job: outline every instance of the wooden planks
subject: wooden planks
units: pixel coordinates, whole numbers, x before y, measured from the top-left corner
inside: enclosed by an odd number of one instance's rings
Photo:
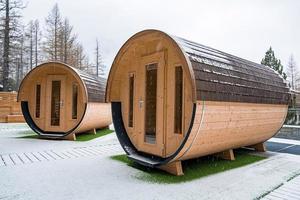
[[[262,104],[227,102],[216,102],[204,101],[204,114],[202,120],[200,112],[196,112],[195,125],[196,126],[202,122],[200,129],[191,129],[197,133],[191,133],[191,136],[198,135],[193,141],[189,139],[186,145],[190,146],[189,149],[181,159],[188,159],[211,154],[223,151],[227,149],[238,148],[244,146],[254,145],[263,142],[273,136],[283,124],[287,110],[287,106],[283,105]],[[202,110],[202,104],[200,100],[196,110]],[[212,114],[216,116],[215,120],[211,115]]]
[[[17,102],[17,93],[15,92],[0,92],[0,122],[12,123],[17,122],[25,122],[21,111],[21,107],[19,102]]]
[[[31,116],[37,127],[44,131],[61,132],[66,132],[71,130],[78,125],[78,129],[73,132],[74,134],[84,132],[96,128],[100,128],[107,127],[111,122],[110,104],[108,104],[101,102],[104,98],[104,87],[99,90],[99,87],[103,87],[104,79],[99,85],[95,78],[66,65],[61,63],[49,62],[50,63],[45,63],[33,69],[23,80],[20,87],[19,101],[28,101],[29,113]],[[59,126],[51,125],[51,101],[52,81],[61,81],[59,108],[59,115],[60,121]],[[73,117],[73,85],[78,85],[77,106],[77,117]],[[40,84],[40,116],[36,116],[36,100],[36,86]],[[95,100],[95,99],[101,91],[101,100]],[[97,101],[95,102],[89,102],[89,100]],[[92,94],[91,98],[88,97]]]

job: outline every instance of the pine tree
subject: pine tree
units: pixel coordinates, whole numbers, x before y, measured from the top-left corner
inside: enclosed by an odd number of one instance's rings
[[[26,66],[26,61],[25,63],[24,55],[26,51],[25,50],[26,48],[24,44],[25,40],[25,36],[23,33],[20,38],[18,43],[19,43],[17,51],[17,64],[16,69],[17,67],[16,76],[16,83],[17,87],[19,87],[20,81],[23,79],[24,75],[24,66]],[[23,32],[25,32],[24,29]]]
[[[19,37],[20,39],[20,25],[19,20],[21,16],[20,12],[24,7],[22,0],[1,0],[0,3],[1,21],[0,26],[1,24],[1,29],[3,49],[2,54],[3,59],[2,66],[2,76],[1,78],[3,86],[3,91],[7,91],[15,89],[15,83],[13,83],[15,77],[12,77],[13,74],[16,73],[16,69],[14,65],[16,64],[15,60],[16,54],[15,56],[16,50],[16,44]]]
[[[268,66],[276,71],[281,75],[282,75],[282,76],[285,80],[287,77],[285,73],[284,71],[283,73],[283,65],[282,65],[280,60],[275,57],[275,54],[271,46],[268,51],[265,53],[265,57],[262,59],[261,64],[266,65],[264,66]]]

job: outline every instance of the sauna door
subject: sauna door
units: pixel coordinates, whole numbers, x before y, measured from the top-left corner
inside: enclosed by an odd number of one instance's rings
[[[160,156],[164,156],[163,132],[164,126],[164,121],[163,117],[164,113],[163,99],[164,93],[164,68],[163,53],[156,53],[149,56],[142,57],[142,62],[140,68],[140,85],[137,87],[140,87],[138,94],[139,102],[139,113],[137,118],[137,122],[140,126],[139,142],[138,146],[139,150],[156,155]]]
[[[66,79],[64,75],[48,75],[47,80],[46,91],[46,100],[45,127],[46,131],[61,132],[65,131],[64,130],[65,103],[65,85]]]

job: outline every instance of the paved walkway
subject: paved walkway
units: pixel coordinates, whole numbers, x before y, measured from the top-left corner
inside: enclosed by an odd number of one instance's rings
[[[21,153],[21,152],[16,153],[0,154],[0,167],[9,166],[28,164],[43,162],[48,161],[46,162],[53,161],[71,159],[85,157],[104,155],[111,155],[119,153],[122,153],[122,149],[119,144],[104,144],[102,145],[87,146],[68,148],[70,149],[57,150],[53,149],[49,150],[44,150],[29,152],[25,152]]]
[[[300,198],[300,176],[298,176],[293,179],[283,184],[277,189],[276,189],[268,194],[261,199],[266,200],[299,200]]]
[[[151,183],[140,179],[144,173],[123,163],[109,159],[110,155],[121,154],[122,152],[114,133],[88,142],[58,141],[31,139],[18,139],[14,137],[27,134],[25,129],[20,127],[20,132],[14,127],[10,132],[8,128],[5,133],[0,131],[0,198],[5,200],[38,199],[48,200],[53,199],[59,200],[64,199],[126,199],[137,200],[170,199],[174,200],[179,199],[189,200],[200,199],[254,199],[266,194],[265,199],[275,199],[279,193],[288,188],[290,192],[298,193],[292,188],[297,186],[286,185],[293,183],[298,184],[298,177],[288,181],[300,172],[300,156],[296,155],[268,152],[261,154],[269,158],[259,162],[192,181],[178,184],[165,184]],[[282,188],[274,189],[283,183]],[[268,194],[266,192],[275,190]]]

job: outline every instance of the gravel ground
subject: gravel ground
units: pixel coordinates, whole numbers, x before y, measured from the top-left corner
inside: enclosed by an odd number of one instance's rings
[[[50,199],[143,199],[182,199],[186,200],[193,199],[253,199],[272,189],[287,180],[295,174],[300,172],[300,156],[287,154],[273,153],[263,153],[270,158],[259,162],[240,168],[213,175],[189,182],[177,184],[165,184],[149,183],[136,178],[141,172],[124,164],[110,159],[111,155],[119,154],[123,152],[118,143],[115,134],[111,134],[88,142],[59,141],[55,141],[32,139],[18,139],[14,137],[24,134],[28,128],[24,125],[13,126],[0,124],[0,155],[6,159],[13,155],[23,155],[30,152],[34,155],[39,152],[47,158],[40,161],[29,162],[23,163],[19,161],[8,165],[0,165],[0,199],[41,199],[45,200]],[[52,153],[52,157],[45,155],[50,151],[62,156],[60,158]],[[70,153],[68,157],[62,155],[67,155],[66,152]]]

